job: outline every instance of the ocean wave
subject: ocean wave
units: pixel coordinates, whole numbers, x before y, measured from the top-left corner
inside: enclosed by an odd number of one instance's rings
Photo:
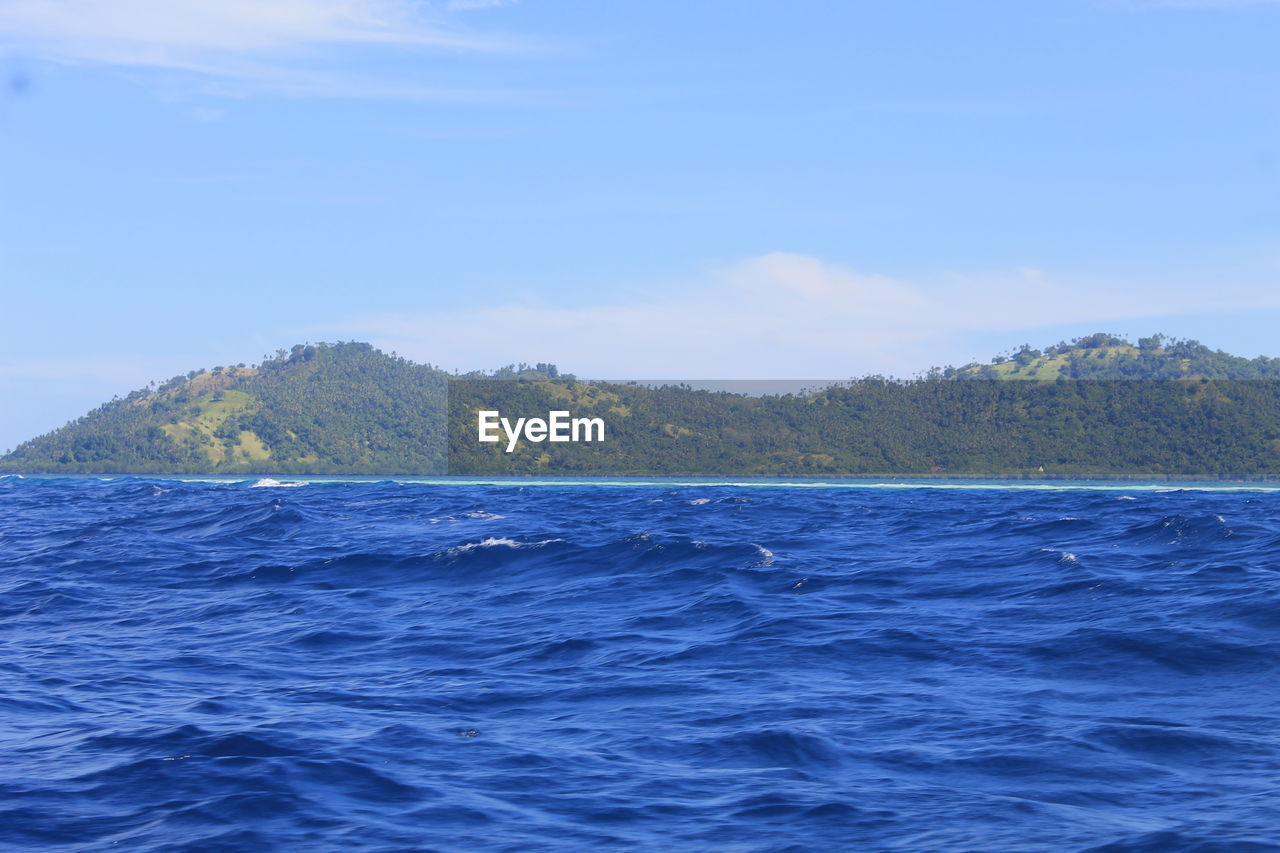
[[[1265,849],[1280,822],[1273,771],[1280,758],[1273,684],[1280,678],[1280,496],[1269,492],[962,488],[800,488],[654,483],[653,488],[333,482],[307,489],[154,478],[55,479],[4,479],[5,512],[0,514],[0,627],[15,641],[0,646],[1,707],[11,738],[0,766],[0,847],[19,849],[478,849]]]
[[[553,538],[530,542],[522,542],[504,537],[488,537],[478,542],[471,542],[446,549],[445,554],[454,555],[462,554],[479,549],[500,548],[520,549],[525,548],[540,548],[556,542],[563,542],[563,539]]]

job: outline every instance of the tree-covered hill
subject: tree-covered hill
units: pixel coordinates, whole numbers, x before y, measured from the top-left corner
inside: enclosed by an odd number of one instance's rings
[[[455,382],[450,389],[450,473],[464,475],[564,475],[778,477],[870,477],[1268,479],[1280,477],[1280,380],[1068,380],[1016,382],[894,381],[867,378],[804,395],[754,397],[686,388],[545,381],[515,383]],[[607,441],[591,443],[521,441],[508,453],[505,444],[476,442],[477,411],[484,409],[530,415],[563,408],[583,417],[597,416],[608,425]]]
[[[444,472],[443,415],[447,374],[435,368],[384,354],[365,343],[341,343],[332,345],[296,346],[289,352],[281,351],[255,368],[219,367],[172,378],[153,389],[139,390],[105,404],[60,429],[24,443],[0,460],[0,470],[83,473],[327,473]]]
[[[989,364],[973,364],[930,371],[931,378],[1053,380],[1059,379],[1280,379],[1280,358],[1259,357],[1250,359],[1211,349],[1197,341],[1172,339],[1160,334],[1132,341],[1109,333],[1097,333],[1037,350],[1026,344],[1016,350],[994,357]]]

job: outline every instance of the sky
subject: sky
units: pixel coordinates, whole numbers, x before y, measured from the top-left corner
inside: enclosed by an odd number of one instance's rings
[[[60,425],[115,395],[200,367],[252,362],[297,342],[365,340],[418,361],[464,370],[547,360],[581,376],[704,379],[844,378],[874,373],[903,376],[1099,331],[1189,337],[1243,356],[1280,353],[1280,0],[799,0],[597,2],[552,0],[0,0],[0,451]]]

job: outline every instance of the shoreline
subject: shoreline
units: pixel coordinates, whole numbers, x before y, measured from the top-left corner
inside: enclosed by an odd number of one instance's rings
[[[921,489],[944,490],[1052,491],[1132,491],[1155,492],[1192,491],[1221,492],[1280,492],[1280,481],[1193,480],[1185,479],[1084,479],[1036,480],[985,478],[832,478],[612,477],[477,477],[462,475],[409,476],[389,475],[299,475],[77,474],[0,474],[0,481],[8,478],[36,481],[71,480],[91,480],[105,482],[132,480],[245,485],[252,487],[284,487],[304,485],[341,485],[391,483],[403,485],[568,488],[648,488],[703,487],[851,490],[904,490]]]

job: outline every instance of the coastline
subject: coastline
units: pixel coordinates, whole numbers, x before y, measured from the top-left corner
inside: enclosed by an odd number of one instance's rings
[[[984,478],[811,478],[581,477],[476,477],[461,475],[412,476],[251,474],[247,475],[204,475],[149,473],[113,474],[10,473],[0,475],[0,482],[8,478],[28,480],[90,480],[106,482],[132,480],[239,485],[262,487],[298,485],[340,485],[391,483],[403,485],[568,488],[661,488],[706,487],[853,490],[955,490],[1040,491],[1131,491],[1154,492],[1187,491],[1226,492],[1280,492],[1280,481],[1248,481],[1180,478],[1164,479],[1047,479],[1035,480]]]

